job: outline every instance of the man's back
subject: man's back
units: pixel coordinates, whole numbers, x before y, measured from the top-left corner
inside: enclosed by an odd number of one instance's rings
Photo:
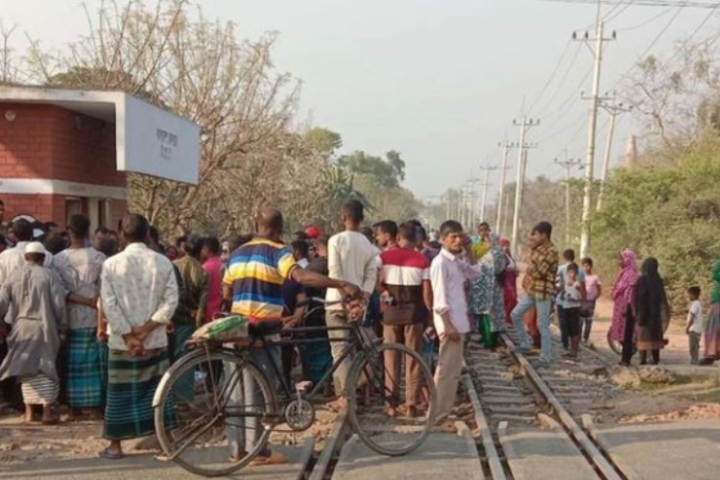
[[[231,254],[222,283],[233,288],[233,302],[232,309],[233,313],[244,315],[256,320],[276,320],[282,318],[283,308],[282,285],[296,265],[291,250],[281,243],[262,237],[256,237],[251,241],[241,246]]]
[[[87,298],[93,298],[99,295],[100,276],[102,271],[102,266],[106,258],[104,254],[90,247],[91,248],[70,248],[58,253],[54,260],[54,266],[63,283],[63,287],[69,292],[77,294]],[[71,329],[97,327],[97,312],[88,306],[73,303],[69,303],[67,308]]]
[[[119,323],[124,322],[132,327],[139,327],[156,316],[161,316],[163,321],[169,321],[177,307],[178,297],[178,288],[172,263],[165,257],[149,249],[145,244],[133,243],[126,247],[124,251],[108,259],[103,266],[101,290],[104,310],[110,326],[110,348],[126,349],[123,341],[116,329]],[[164,330],[156,328],[145,341],[146,348],[159,348],[168,345]]]
[[[383,284],[394,300],[387,308],[383,316],[384,323],[389,325],[396,324],[407,324],[424,322],[427,318],[428,313],[425,307],[423,296],[423,281],[430,281],[430,263],[424,255],[416,250],[400,248],[393,248],[382,252],[381,256],[383,275]]]
[[[365,236],[358,232],[352,231],[345,231],[331,237],[328,244],[328,261],[329,277],[334,279],[341,280],[360,286],[365,293],[371,294],[375,287],[379,265],[378,252]],[[342,295],[335,289],[329,289],[326,298],[329,302],[340,300]],[[343,308],[338,304],[335,309]]]

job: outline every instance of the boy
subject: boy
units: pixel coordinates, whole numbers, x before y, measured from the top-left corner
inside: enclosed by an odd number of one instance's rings
[[[574,263],[569,263],[566,268],[565,275],[567,279],[563,288],[563,298],[564,312],[569,340],[570,350],[564,357],[577,361],[580,339],[580,309],[582,302],[582,285],[578,278],[578,266]]]
[[[569,333],[567,323],[567,319],[564,310],[564,287],[567,282],[567,277],[566,273],[568,265],[575,263],[575,253],[573,249],[568,249],[562,252],[563,264],[558,267],[557,271],[556,288],[557,286],[556,306],[558,325],[561,332],[561,340],[564,350],[567,351],[569,347]],[[578,278],[581,285],[581,290],[584,290],[585,277],[583,271],[578,271]]]
[[[531,284],[527,293],[515,308],[511,315],[514,327],[518,335],[520,344],[517,348],[518,353],[531,353],[531,343],[523,323],[523,315],[533,307],[537,308],[538,322],[541,338],[541,355],[538,367],[543,368],[550,366],[552,354],[550,323],[551,300],[555,293],[555,279],[558,266],[558,252],[551,240],[552,226],[549,222],[540,222],[533,229],[530,240],[532,250],[531,263],[525,274],[530,278]]]
[[[470,238],[463,231],[461,223],[450,220],[443,223],[440,230],[441,236],[442,250],[432,262],[430,273],[433,296],[433,322],[440,339],[440,346],[438,363],[434,378],[437,392],[437,402],[438,406],[436,420],[438,424],[445,423],[454,405],[457,388],[463,364],[463,336],[470,331],[464,286],[465,282],[479,277],[481,270],[473,254]]]
[[[699,299],[702,290],[696,286],[692,286],[687,291],[687,296],[690,304],[688,314],[686,332],[689,338],[689,344],[691,364],[696,365],[699,363],[699,349],[700,341],[703,330],[703,316],[702,305]]]
[[[581,321],[582,337],[583,343],[588,344],[589,342],[597,299],[602,295],[602,286],[599,276],[593,273],[593,260],[587,257],[582,260],[582,265],[585,275],[585,286],[586,296],[580,311]]]

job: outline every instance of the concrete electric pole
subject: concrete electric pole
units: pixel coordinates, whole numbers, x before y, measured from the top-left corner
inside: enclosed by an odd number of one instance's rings
[[[525,141],[527,132],[529,128],[539,125],[539,120],[529,119],[525,115],[522,119],[513,121],[514,125],[520,127],[519,153],[517,163],[516,187],[515,198],[511,244],[511,251],[517,254],[518,237],[519,217],[522,200],[522,193],[525,175],[525,164],[527,146]]]
[[[565,169],[565,225],[565,246],[568,247],[571,242],[571,236],[570,234],[571,230],[570,226],[571,222],[571,200],[570,187],[571,169],[574,167],[578,167],[582,170],[583,169],[582,160],[578,158],[579,159],[568,159],[561,161],[556,158],[554,162]]]
[[[482,222],[486,221],[485,215],[486,209],[486,205],[488,188],[490,184],[490,172],[493,171],[498,170],[499,167],[495,166],[484,166],[479,169],[485,172],[484,179],[482,185],[483,188],[481,200],[479,220]]]
[[[594,41],[595,43],[593,54],[594,58],[594,72],[590,108],[587,154],[585,169],[586,174],[584,191],[581,234],[581,244],[580,249],[582,257],[588,256],[590,246],[590,218],[592,207],[592,190],[594,174],[594,161],[598,110],[603,46],[605,42],[616,38],[615,34],[610,38],[603,38],[604,25],[601,15],[601,2],[598,0],[595,33],[594,39],[586,32],[583,38],[578,38],[577,34],[573,33],[573,39],[585,42],[589,46],[589,42]]]
[[[503,148],[503,153],[501,165],[501,175],[499,187],[496,224],[495,231],[497,234],[501,234],[503,222],[503,216],[505,213],[503,209],[506,178],[506,175],[509,151],[513,148],[517,147],[517,143],[508,143],[507,141],[503,141],[498,145]]]
[[[596,210],[598,211],[601,209],[605,186],[607,179],[612,151],[612,145],[616,122],[618,115],[632,110],[632,106],[627,106],[622,103],[617,103],[615,93],[611,96],[600,98],[600,107],[607,111],[611,115],[608,131],[602,167],[600,188],[597,201]]]

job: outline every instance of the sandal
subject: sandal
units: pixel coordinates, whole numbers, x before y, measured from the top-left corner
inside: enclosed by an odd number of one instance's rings
[[[112,460],[118,460],[124,458],[124,453],[123,455],[122,451],[112,450],[111,451],[109,447],[99,452],[99,456],[102,458]]]
[[[287,463],[287,459],[281,454],[277,452],[271,452],[269,456],[258,456],[250,462],[250,466],[260,466],[279,465]]]

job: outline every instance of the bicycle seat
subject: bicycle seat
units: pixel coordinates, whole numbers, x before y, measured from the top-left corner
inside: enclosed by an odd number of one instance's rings
[[[258,336],[275,334],[281,332],[283,328],[283,322],[279,320],[273,320],[271,321],[263,321],[249,324],[249,334],[252,336]]]

